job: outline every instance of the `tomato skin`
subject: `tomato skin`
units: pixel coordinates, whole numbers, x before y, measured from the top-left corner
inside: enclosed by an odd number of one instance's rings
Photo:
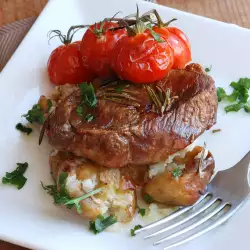
[[[80,52],[80,41],[79,41],[65,45],[61,45],[52,52],[48,61],[48,65],[47,66],[49,77],[52,83],[56,85],[62,85],[67,83],[72,84],[77,84],[94,79],[94,76],[92,72],[84,67],[82,63]]]
[[[188,47],[190,50],[190,44],[188,39],[184,33],[179,29],[175,27],[168,27],[168,31],[173,34],[174,34],[178,37],[182,39],[183,41]]]
[[[174,27],[154,27],[153,29],[156,33],[160,34],[163,39],[167,41],[173,50],[174,52],[174,61],[173,68],[176,69],[184,68],[187,63],[191,61],[191,51],[189,42],[187,38],[184,33],[180,30]]]
[[[110,22],[105,22],[103,26],[104,32],[99,36],[94,33],[95,28],[100,29],[100,23],[90,26],[90,27],[83,36],[80,49],[84,66],[94,72],[97,76],[105,78],[109,77],[114,75],[114,74],[111,68],[111,53],[118,40],[127,35],[126,29],[121,29],[114,31],[104,31],[109,28],[115,28],[119,24]]]
[[[113,51],[112,56],[112,68],[120,78],[124,80],[128,80],[134,83],[151,83],[164,77],[172,67],[173,63],[173,52],[167,42],[163,42],[161,43],[156,41],[149,32],[143,32],[145,33],[140,33],[134,36],[122,38],[117,44]]]

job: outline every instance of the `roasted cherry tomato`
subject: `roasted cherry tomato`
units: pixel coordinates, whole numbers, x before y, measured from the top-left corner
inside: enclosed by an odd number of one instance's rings
[[[171,22],[169,22],[165,24],[160,20],[160,22],[158,19],[158,26],[153,27],[153,30],[160,35],[163,39],[167,41],[173,50],[174,54],[174,61],[173,68],[184,68],[187,63],[191,61],[191,51],[189,42],[186,36],[182,31],[175,27],[170,27],[166,26]]]
[[[135,83],[151,83],[155,81],[163,78],[169,71],[172,67],[174,58],[172,49],[166,41],[160,42],[155,40],[151,33],[147,31],[142,32],[144,33],[139,33],[133,36],[128,36],[121,39],[117,44],[113,51],[112,56],[112,68],[121,79],[128,80]]]
[[[82,41],[80,50],[81,52],[83,64],[84,66],[94,72],[97,76],[106,78],[111,76],[114,74],[111,68],[111,52],[119,39],[127,34],[126,29],[110,30],[109,29],[117,27],[119,25],[116,23],[104,21],[103,22],[97,23],[89,27],[89,28],[84,35]]]
[[[66,39],[66,37],[62,36],[60,32],[56,31],[57,35],[59,36],[61,40],[64,44],[55,49],[51,54],[47,66],[49,77],[52,83],[56,85],[62,85],[67,83],[72,84],[78,84],[86,81],[90,81],[94,78],[94,74],[88,69],[84,67],[82,61],[80,51],[80,47],[81,41],[71,43],[71,41]]]

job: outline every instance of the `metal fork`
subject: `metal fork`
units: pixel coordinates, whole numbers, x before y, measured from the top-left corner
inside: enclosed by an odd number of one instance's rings
[[[175,241],[164,248],[165,249],[169,249],[183,244],[210,231],[228,220],[242,205],[249,195],[250,189],[248,177],[250,164],[250,150],[241,161],[231,168],[223,171],[219,171],[211,182],[207,187],[207,190],[193,206],[183,207],[178,210],[169,216],[148,225],[135,231],[135,234],[155,228],[166,223],[173,222],[155,232],[145,236],[145,239],[161,235],[163,233],[169,232],[166,237],[156,240],[153,245],[157,245],[169,240]],[[180,240],[177,240],[180,236],[184,237]],[[173,233],[169,231],[176,229]],[[185,218],[178,219],[183,216]],[[186,236],[189,232],[190,234]]]

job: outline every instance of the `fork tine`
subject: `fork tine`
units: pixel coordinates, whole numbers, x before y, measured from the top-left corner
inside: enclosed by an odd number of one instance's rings
[[[135,231],[134,233],[137,234],[143,231],[145,231],[147,230],[163,224],[170,221],[186,212],[202,201],[205,198],[212,193],[208,192],[207,193],[200,197],[200,198],[194,205],[183,208],[181,208],[172,214],[164,218],[150,224],[142,228]]]
[[[156,236],[164,232],[168,231],[177,227],[183,224],[193,218],[207,209],[215,203],[218,199],[219,198],[213,198],[203,206],[195,212],[190,214],[190,215],[183,219],[163,229],[151,234],[144,237],[145,239],[150,238],[154,236]]]
[[[211,218],[219,212],[227,205],[229,205],[229,203],[223,203],[220,205],[210,213],[204,217],[200,220],[199,220],[195,223],[183,229],[164,238],[154,243],[153,245],[158,245],[165,241],[166,241],[181,235],[195,228],[205,222]]]
[[[226,213],[218,220],[213,223],[208,227],[207,227],[200,231],[178,242],[172,244],[164,248],[164,250],[167,250],[174,247],[179,246],[192,240],[210,231],[220,225],[227,221],[232,215],[232,213]]]

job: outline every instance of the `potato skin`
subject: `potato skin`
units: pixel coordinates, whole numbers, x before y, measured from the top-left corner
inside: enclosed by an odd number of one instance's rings
[[[104,167],[90,161],[83,160],[81,157],[77,157],[70,153],[60,152],[50,157],[50,163],[53,177],[56,181],[61,172],[67,172],[70,178],[73,178],[73,188],[68,189],[69,195],[73,198],[81,196],[88,191],[82,189],[83,182],[90,180],[96,180],[93,189],[104,187],[104,191],[81,202],[83,213],[80,215],[93,221],[99,215],[104,213],[113,214],[117,216],[119,222],[125,223],[133,219],[137,203],[135,191],[135,187],[142,187],[142,195],[147,194],[151,196],[154,202],[174,206],[188,206],[194,204],[199,198],[204,191],[213,174],[214,168],[214,159],[209,151],[200,167],[200,159],[196,157],[204,150],[200,147],[196,147],[191,151],[187,152],[183,158],[179,156],[174,157],[173,162],[179,166],[185,166],[182,171],[182,175],[178,177],[174,177],[171,169],[167,167],[164,172],[150,179],[148,175],[148,166],[129,166],[124,168],[114,169]]]
[[[163,204],[177,206],[186,206],[193,205],[200,197],[202,193],[203,193],[213,174],[214,168],[214,160],[210,152],[207,156],[203,162],[203,170],[201,176],[198,170],[199,159],[193,159],[193,165],[187,164],[185,169],[183,170],[183,174],[179,177],[174,177],[171,171],[167,169],[161,174],[157,175],[146,184],[143,189],[143,194],[149,194],[153,199],[155,201]]]
[[[126,179],[119,169],[109,169],[75,156],[70,153],[60,152],[60,151],[54,155],[50,156],[50,163],[52,175],[56,182],[59,189],[58,178],[61,172],[68,172],[68,177],[66,183],[67,190],[70,197],[74,198],[78,197],[95,189],[102,187],[103,191],[86,199],[81,201],[82,214],[79,215],[91,220],[95,220],[99,215],[108,214],[114,214],[119,222],[126,223],[133,219],[136,207],[136,198],[135,187],[131,185],[131,181]]]

